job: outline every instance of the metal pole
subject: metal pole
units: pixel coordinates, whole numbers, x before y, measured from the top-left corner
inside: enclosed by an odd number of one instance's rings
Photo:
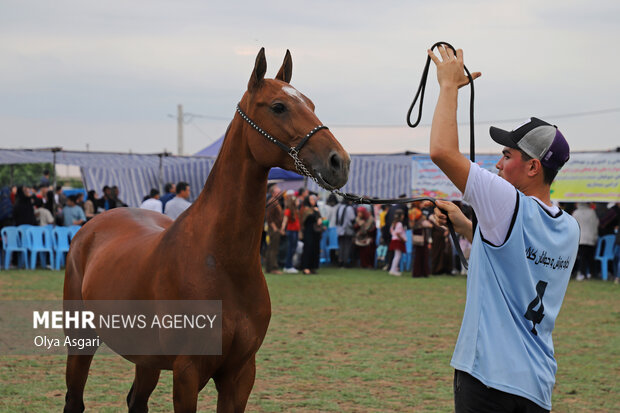
[[[53,175],[53,196],[51,197],[52,203],[52,212],[54,220],[54,225],[56,225],[56,215],[55,198],[57,181],[55,180],[57,179],[56,174],[56,150],[52,148],[53,158],[53,167],[52,171]]]
[[[51,148],[51,150],[53,154],[53,185],[52,208],[52,212],[54,219],[54,227],[56,224],[56,216],[55,197],[57,181],[56,166],[56,153],[62,150],[62,148],[60,147],[53,147],[55,148]]]
[[[181,156],[183,155],[183,120],[184,122],[183,108],[181,104],[179,104],[177,108],[177,122],[178,142],[177,140],[178,148],[178,155]]]
[[[163,158],[164,154],[160,153],[159,155],[158,153],[159,159],[159,190],[161,195],[163,196]]]

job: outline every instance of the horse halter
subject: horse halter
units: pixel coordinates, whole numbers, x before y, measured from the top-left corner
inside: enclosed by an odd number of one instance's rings
[[[322,129],[328,129],[328,127],[323,125],[319,125],[306,134],[297,146],[293,147],[289,147],[261,128],[244,113],[238,103],[236,109],[236,110],[245,121],[267,139],[278,146],[290,156],[293,160],[296,168],[299,174],[312,178],[319,186],[323,187],[316,177],[308,170],[299,157],[299,152],[311,137],[317,132]]]

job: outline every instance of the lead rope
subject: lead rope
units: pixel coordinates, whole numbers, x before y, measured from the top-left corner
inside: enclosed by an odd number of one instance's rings
[[[421,120],[424,96],[431,59],[428,55],[418,89],[408,111],[406,120],[409,127],[413,128],[417,127]],[[475,95],[473,79],[470,72],[464,64],[464,69],[469,80],[470,90],[470,111],[469,115],[470,131],[470,161],[475,162],[474,110],[474,99]],[[465,269],[468,269],[468,263],[463,253],[459,243],[458,238],[448,217],[447,222],[451,237],[456,250]],[[417,120],[411,124],[411,114],[419,96],[420,102]],[[440,45],[444,45],[450,48],[456,56],[456,49],[449,43],[440,41],[434,44],[430,50],[432,51]],[[472,224],[474,233],[477,225],[477,217],[472,209]]]
[[[408,125],[412,128],[417,127],[421,120],[424,96],[431,60],[430,55],[427,58],[418,89],[408,111],[406,120]],[[401,204],[422,201],[429,201],[437,207],[436,200],[431,197],[424,197],[400,199],[371,199],[358,195],[345,193],[339,190],[333,190],[331,191],[352,202],[359,204]],[[468,69],[464,66],[465,71],[469,80],[470,88],[470,112],[469,116],[470,126],[470,161],[475,162],[474,112],[474,88],[473,79]],[[463,253],[456,233],[447,213],[446,213],[448,229],[453,242],[454,246],[464,268],[468,270],[468,263]],[[413,124],[411,121],[411,114],[419,97],[420,102],[417,120]],[[441,45],[445,45],[450,48],[456,53],[455,47],[446,42],[437,42],[431,47],[431,51]],[[477,220],[474,213],[472,218],[473,228],[475,229]]]

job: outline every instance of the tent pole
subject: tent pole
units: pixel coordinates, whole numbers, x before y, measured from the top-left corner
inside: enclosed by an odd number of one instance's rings
[[[158,153],[159,159],[159,191],[163,196],[163,158],[164,154],[160,153],[159,155]]]
[[[56,225],[57,211],[57,209],[55,205],[55,197],[57,181],[56,164],[56,153],[62,150],[62,148],[56,147],[55,148],[51,148],[51,150],[53,154],[53,166],[52,170],[53,176],[53,189],[52,189],[54,196],[52,196],[52,212],[54,219],[54,225]],[[60,201],[60,196],[59,199]]]

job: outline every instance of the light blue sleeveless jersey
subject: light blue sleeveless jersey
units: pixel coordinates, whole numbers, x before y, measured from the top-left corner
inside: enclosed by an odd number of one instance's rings
[[[577,252],[579,240],[579,226],[573,217],[562,211],[554,218],[533,199],[518,192],[515,217],[506,242],[500,246],[494,246],[483,240],[478,227],[475,234],[471,252],[467,283],[467,297],[463,321],[451,363],[454,368],[469,373],[489,387],[527,398],[546,409],[551,409],[551,396],[557,368],[551,334],[564,297]]]

